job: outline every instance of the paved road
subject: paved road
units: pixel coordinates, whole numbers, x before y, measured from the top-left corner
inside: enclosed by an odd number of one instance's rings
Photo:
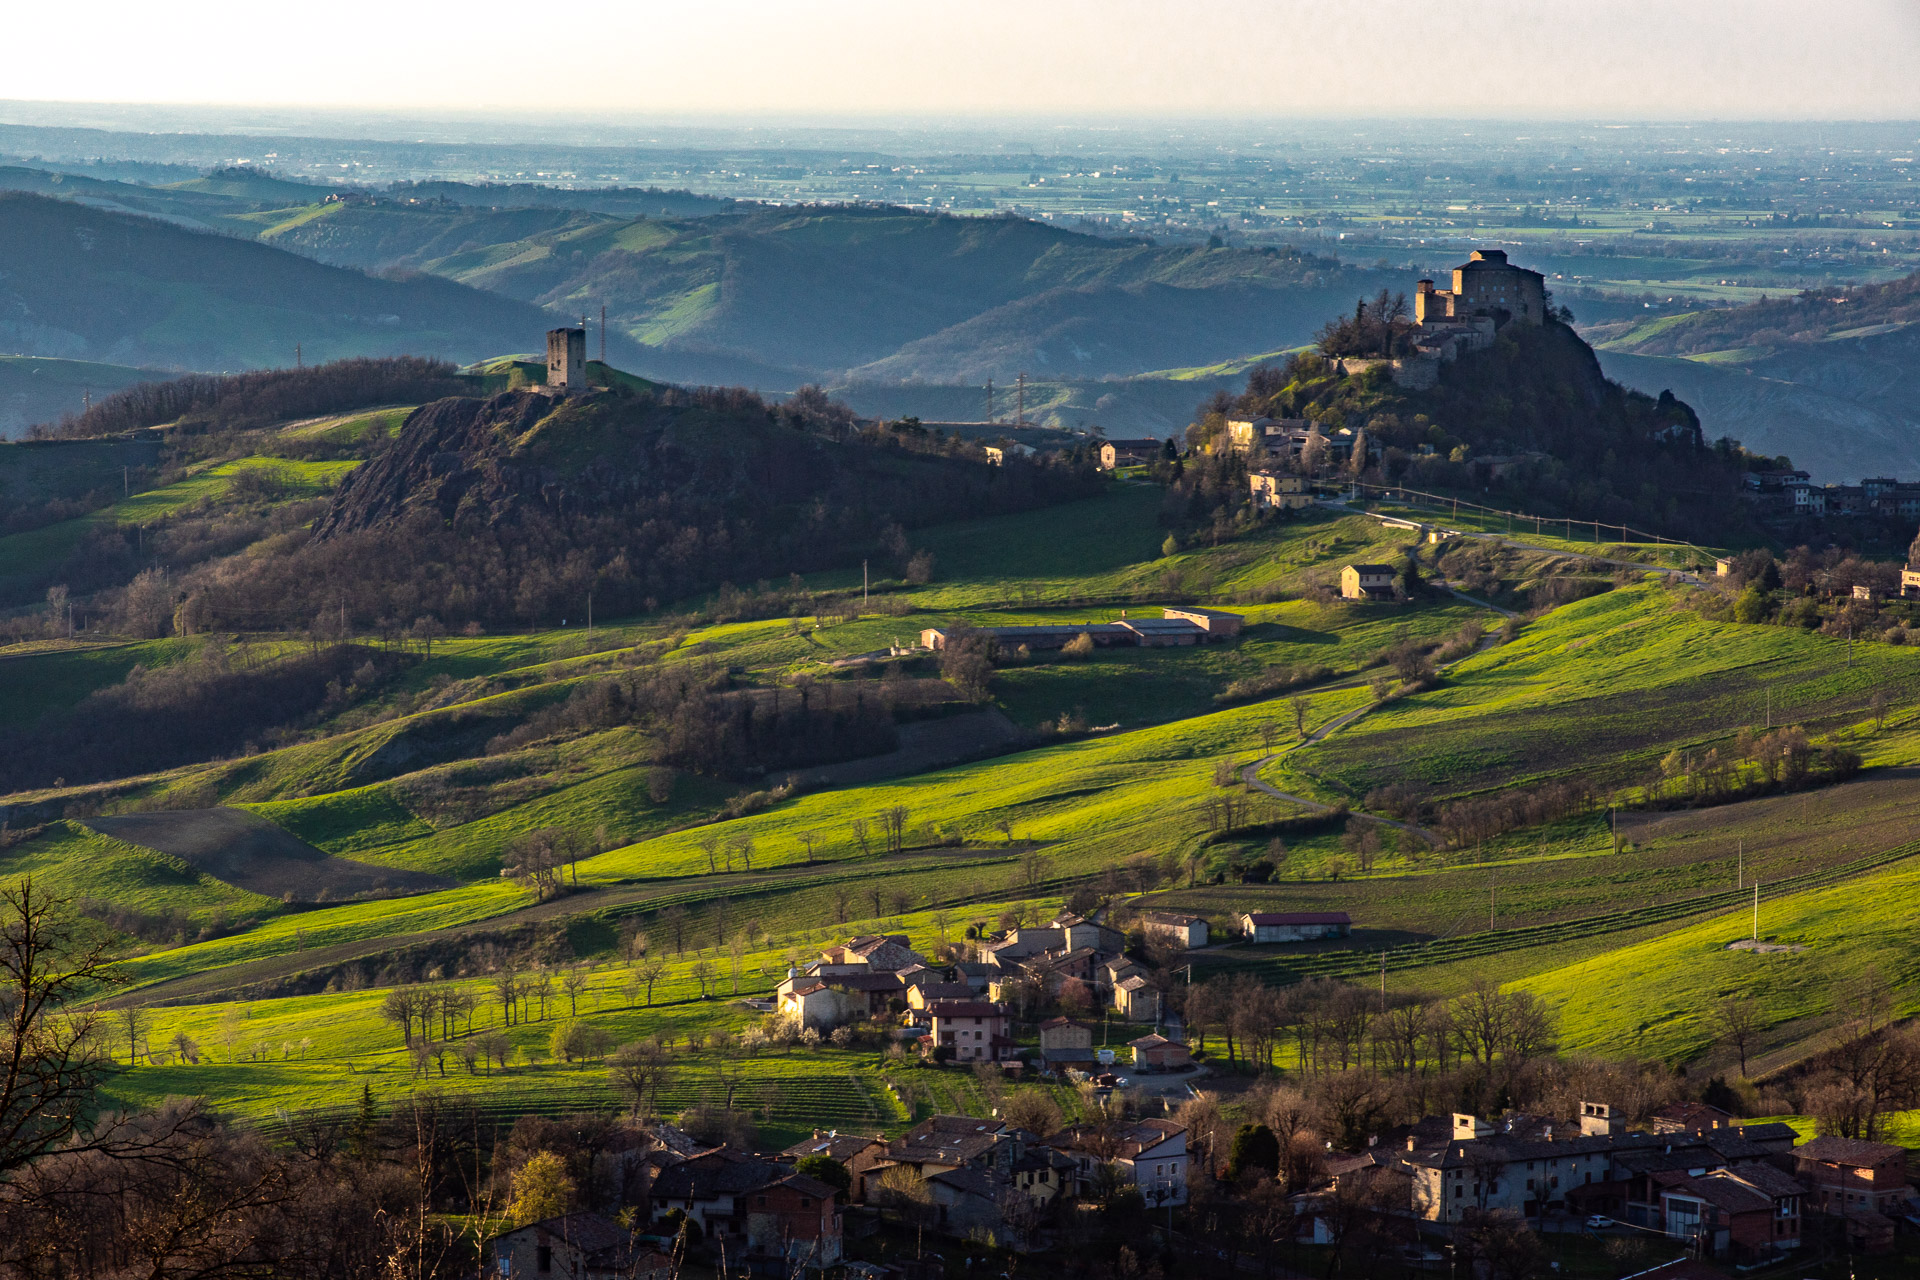
[[[1313,812],[1330,812],[1332,806],[1298,795],[1281,791],[1259,777],[1259,770],[1284,753],[1274,753],[1250,763],[1241,770],[1242,781],[1248,786],[1278,799],[1301,806]],[[1437,847],[1443,842],[1438,834],[1420,827],[1382,816],[1349,809],[1351,817],[1412,832],[1428,842],[1432,846]],[[1328,732],[1359,717],[1372,707],[1365,707],[1329,723],[1324,729]],[[1309,737],[1308,742],[1319,739]]]

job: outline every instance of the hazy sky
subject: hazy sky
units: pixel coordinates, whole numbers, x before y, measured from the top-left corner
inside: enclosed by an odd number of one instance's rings
[[[227,0],[96,0],[85,6],[13,5],[0,98],[109,102],[248,103],[657,115],[1197,114],[1211,116],[1485,115],[1511,117],[1920,119],[1920,0],[1177,0],[578,0],[568,3],[486,0],[328,0],[324,5],[242,4]]]

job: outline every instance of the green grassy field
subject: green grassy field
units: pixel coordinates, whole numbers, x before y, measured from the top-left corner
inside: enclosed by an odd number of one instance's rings
[[[244,933],[142,953],[123,964],[133,997],[181,1001],[153,1011],[155,1043],[178,1032],[215,1041],[232,991],[318,974],[328,993],[252,1000],[243,1060],[139,1066],[114,1082],[129,1102],[193,1089],[256,1118],[284,1107],[349,1105],[369,1078],[383,1095],[417,1084],[377,1008],[387,964],[440,940],[562,935],[596,970],[590,1012],[616,1039],[737,1029],[753,1015],[727,1000],[702,1000],[682,958],[651,1009],[633,1008],[607,950],[625,920],[660,936],[669,906],[687,910],[688,943],[712,946],[743,927],[757,938],[741,991],[764,990],[794,954],[860,928],[989,925],[1010,902],[1042,905],[1132,859],[1201,857],[1209,876],[1236,852],[1264,855],[1265,837],[1208,843],[1216,765],[1242,766],[1282,746],[1266,776],[1285,790],[1356,801],[1384,780],[1416,779],[1441,797],[1582,771],[1632,782],[1675,745],[1702,746],[1767,718],[1853,735],[1872,763],[1901,766],[1920,745],[1920,723],[1900,709],[1872,732],[1864,706],[1874,687],[1920,693],[1920,659],[1888,646],[1861,646],[1847,669],[1843,643],[1789,629],[1704,623],[1657,582],[1624,586],[1534,620],[1513,640],[1459,661],[1436,688],[1384,704],[1321,742],[1291,749],[1292,711],[1280,698],[1222,707],[1225,686],[1269,668],[1324,667],[1330,674],[1307,692],[1309,731],[1372,703],[1366,684],[1383,650],[1405,639],[1434,643],[1492,615],[1468,604],[1318,605],[1301,594],[1349,561],[1394,559],[1412,535],[1361,516],[1325,512],[1163,558],[1154,489],[1121,484],[1095,499],[1047,512],[919,531],[937,566],[930,585],[888,584],[889,610],[830,625],[809,617],[696,625],[666,615],[562,632],[445,638],[378,696],[295,745],[176,771],[133,795],[204,793],[244,807],[330,854],[453,875],[463,886],[407,898],[288,909],[66,822],[0,854],[0,876],[32,872],[68,892],[201,919],[259,917]],[[1500,837],[1472,850],[1438,850],[1391,833],[1364,870],[1337,828],[1290,840],[1273,883],[1169,885],[1158,899],[1224,921],[1246,908],[1349,910],[1357,930],[1345,948],[1226,948],[1208,955],[1198,973],[1249,971],[1278,982],[1318,973],[1370,981],[1385,953],[1393,986],[1447,992],[1488,974],[1538,990],[1564,1010],[1565,1043],[1577,1051],[1700,1058],[1702,1011],[1753,956],[1702,957],[1728,924],[1736,879],[1786,884],[1781,921],[1804,908],[1823,974],[1852,971],[1871,947],[1831,941],[1830,910],[1866,884],[1903,891],[1914,868],[1876,864],[1920,817],[1920,782],[1891,767],[1810,796],[1780,796],[1686,814],[1628,814],[1619,851],[1603,811]],[[909,776],[795,794],[709,827],[724,805],[759,783],[675,775],[668,801],[648,797],[655,747],[645,730],[626,726],[504,750],[486,744],[594,676],[652,662],[724,664],[739,682],[767,687],[945,624],[1107,619],[1195,597],[1245,614],[1238,641],[1189,649],[1098,652],[1080,663],[1044,655],[996,672],[991,700],[1028,728],[1074,712],[1101,731]],[[0,662],[16,725],[123,676],[135,663],[179,660],[196,640],[106,647],[42,643]],[[502,852],[518,834],[550,824],[607,836],[611,847],[578,863],[579,894],[542,905],[498,875]],[[504,1075],[471,1075],[455,1062],[432,1084],[537,1108],[610,1101],[600,1072],[523,1055]],[[878,1055],[816,1058],[811,1075],[850,1081],[831,1114],[904,1124]],[[1821,976],[1763,987],[1786,1047],[1821,1018]],[[1647,1017],[1607,1011],[1593,992],[1650,985],[1673,963],[1700,975],[1662,990]],[[141,496],[157,512],[217,497],[231,471]],[[684,1102],[715,1086],[726,1066],[690,1053]],[[809,1075],[805,1057],[776,1054],[748,1068],[775,1083]],[[906,853],[879,849],[880,814],[906,810]],[[543,1045],[551,1022],[513,1029],[522,1051]],[[807,580],[815,591],[858,586],[844,570]],[[739,839],[752,840],[751,865],[719,865]],[[771,1107],[768,1125],[798,1124],[799,1108]],[[1038,882],[1024,883],[1025,850],[1042,855]],[[1296,812],[1263,799],[1260,817]]]
[[[1685,1061],[1707,1054],[1717,1040],[1710,1015],[1721,999],[1738,994],[1754,1001],[1770,1027],[1791,1028],[1800,1038],[1845,1014],[1847,984],[1876,968],[1896,991],[1896,1017],[1920,1013],[1920,940],[1910,926],[1910,895],[1920,889],[1920,866],[1905,865],[1834,887],[1772,899],[1761,897],[1760,937],[1791,949],[1768,953],[1728,950],[1728,943],[1753,936],[1751,911],[1737,906],[1719,917],[1521,980],[1517,985],[1538,994],[1559,1012],[1563,1040],[1570,1049],[1600,1055],[1630,1055]],[[1780,1037],[1769,1037],[1768,1049],[1781,1048]]]
[[[1903,706],[1920,691],[1920,655],[1894,646],[1858,645],[1849,668],[1847,642],[1791,629],[1705,622],[1669,599],[1663,586],[1630,586],[1562,608],[1528,627],[1517,640],[1461,662],[1439,689],[1386,706],[1337,737],[1289,756],[1273,777],[1356,798],[1389,781],[1411,781],[1438,798],[1576,774],[1612,785],[1637,784],[1667,752],[1721,742],[1742,728],[1799,724],[1819,733],[1863,721],[1874,690],[1887,688]]]

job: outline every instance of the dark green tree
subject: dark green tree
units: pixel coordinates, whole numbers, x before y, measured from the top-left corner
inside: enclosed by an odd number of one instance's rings
[[[1249,1124],[1239,1127],[1230,1145],[1228,1167],[1228,1179],[1237,1179],[1249,1171],[1262,1171],[1270,1177],[1277,1174],[1280,1161],[1280,1149],[1277,1137],[1266,1124]]]

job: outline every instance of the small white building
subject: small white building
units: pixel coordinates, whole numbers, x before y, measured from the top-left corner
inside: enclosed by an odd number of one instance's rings
[[[1351,930],[1351,918],[1346,912],[1247,912],[1241,916],[1242,930],[1246,940],[1257,943],[1287,943],[1349,937]]]

